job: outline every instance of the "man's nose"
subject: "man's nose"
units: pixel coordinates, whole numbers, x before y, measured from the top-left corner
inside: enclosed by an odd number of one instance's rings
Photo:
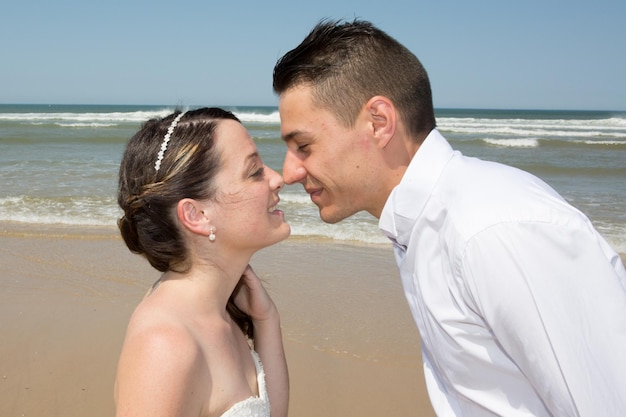
[[[283,177],[286,184],[292,184],[296,182],[301,182],[306,176],[306,170],[302,164],[301,160],[289,151],[286,152],[283,168]]]

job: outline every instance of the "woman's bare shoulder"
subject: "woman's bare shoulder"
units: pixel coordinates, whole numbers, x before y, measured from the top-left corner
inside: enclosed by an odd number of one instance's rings
[[[203,350],[192,333],[182,323],[162,312],[138,308],[133,314],[129,323],[126,336],[119,361],[116,384],[116,397],[118,397],[118,407],[139,407],[143,410],[155,410],[174,409],[184,407],[201,408],[203,404],[194,404],[201,399],[189,397],[199,389],[209,393],[211,384],[210,373],[206,372],[206,362]]]

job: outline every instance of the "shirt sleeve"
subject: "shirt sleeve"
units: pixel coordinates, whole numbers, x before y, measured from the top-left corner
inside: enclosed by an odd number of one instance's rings
[[[524,223],[504,223],[491,227],[477,235],[468,243],[461,264],[461,271],[474,302],[498,344],[527,378],[553,415],[610,416],[626,415],[626,351],[626,292],[618,275],[603,251],[601,239],[589,224],[567,221],[562,224],[532,222]]]

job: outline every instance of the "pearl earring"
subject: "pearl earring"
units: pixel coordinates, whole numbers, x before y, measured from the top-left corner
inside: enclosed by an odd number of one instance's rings
[[[209,239],[212,243],[213,242],[216,240],[216,236],[214,232],[214,227],[212,226],[210,228],[210,232]]]

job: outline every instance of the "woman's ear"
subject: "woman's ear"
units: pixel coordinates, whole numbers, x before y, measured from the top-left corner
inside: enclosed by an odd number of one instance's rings
[[[370,119],[373,137],[377,139],[379,147],[384,148],[389,142],[395,133],[397,121],[397,112],[391,100],[383,96],[373,96],[367,103],[365,107]]]
[[[186,198],[179,201],[177,205],[177,216],[180,224],[191,232],[208,236],[210,233],[210,220],[205,210],[205,207],[196,200],[187,198]]]

